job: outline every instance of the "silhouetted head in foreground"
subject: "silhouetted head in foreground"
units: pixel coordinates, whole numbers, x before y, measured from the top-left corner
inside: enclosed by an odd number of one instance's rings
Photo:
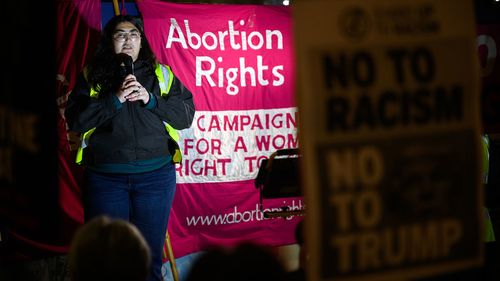
[[[191,268],[186,280],[187,281],[212,280],[225,281],[248,281],[252,280],[267,281],[277,281],[284,280],[285,276],[285,272],[284,268],[275,255],[266,248],[262,246],[250,243],[243,243],[233,248],[214,247],[204,252],[195,262]]]
[[[71,278],[75,281],[125,280],[142,281],[146,280],[149,273],[150,259],[150,250],[142,235],[134,225],[126,221],[117,219],[113,220],[105,216],[101,216],[93,219],[82,226],[78,229],[72,242],[69,254],[69,263]]]

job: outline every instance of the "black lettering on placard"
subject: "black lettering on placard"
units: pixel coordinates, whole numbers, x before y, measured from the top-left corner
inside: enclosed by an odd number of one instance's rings
[[[325,54],[322,59],[324,70],[324,80],[326,89],[331,89],[337,85],[343,88],[348,88],[351,82],[355,84],[355,86],[362,87],[367,87],[372,85],[376,77],[374,60],[369,53],[363,51],[355,53],[351,56],[345,53],[341,53],[336,56],[329,54]]]
[[[324,54],[322,58],[325,88],[329,90],[336,86],[347,88],[350,86],[367,87],[372,86],[376,78],[376,65],[374,59],[370,53],[364,51],[360,51],[351,55],[341,52],[335,55],[331,54]],[[427,83],[435,80],[436,69],[435,60],[431,51],[423,47],[419,47],[413,50],[402,48],[388,49],[387,56],[392,63],[392,69],[395,81],[399,84],[403,84],[407,82],[409,77],[419,83]]]
[[[462,86],[455,85],[448,88],[441,86],[437,86],[434,88],[420,88],[412,92],[408,91],[398,92],[394,90],[387,90],[378,95],[374,95],[365,93],[361,93],[356,100],[352,101],[343,96],[334,96],[327,99],[325,104],[326,108],[327,131],[331,132],[346,131],[355,131],[363,128],[376,129],[390,129],[398,126],[403,127],[413,125],[417,125],[421,126],[432,123],[443,123],[463,120],[464,116],[463,108],[464,104],[464,90]]]
[[[436,70],[435,61],[431,51],[421,46],[413,51],[404,48],[392,49],[388,49],[387,54],[388,58],[393,62],[393,72],[395,76],[395,80],[400,84],[404,84],[407,80],[408,75],[416,81],[420,83],[426,83],[434,80]]]

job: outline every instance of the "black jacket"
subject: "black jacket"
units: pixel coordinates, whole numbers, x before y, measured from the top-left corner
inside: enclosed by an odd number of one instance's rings
[[[169,142],[173,141],[167,132],[163,120],[177,130],[191,127],[195,111],[192,94],[175,76],[168,95],[161,97],[159,83],[154,71],[148,69],[144,63],[136,61],[134,65],[134,73],[137,79],[141,84],[156,100],[155,106],[149,110],[141,101],[133,102],[125,102],[119,107],[115,95],[112,91],[106,92],[100,92],[97,98],[90,98],[90,86],[82,74],[78,79],[74,88],[69,96],[67,106],[65,110],[65,116],[69,129],[83,134],[92,128],[96,128],[91,136],[89,145],[84,151],[84,162],[97,164],[108,163],[127,163],[159,158],[165,156],[172,155],[175,151],[169,151]],[[148,102],[152,103],[152,96]]]

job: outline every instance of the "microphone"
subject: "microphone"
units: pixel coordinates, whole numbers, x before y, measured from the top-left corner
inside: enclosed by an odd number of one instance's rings
[[[117,54],[120,65],[122,67],[123,71],[126,74],[123,76],[127,76],[129,74],[133,74],[134,76],[134,70],[133,59],[131,56],[124,53],[120,53],[118,54]]]

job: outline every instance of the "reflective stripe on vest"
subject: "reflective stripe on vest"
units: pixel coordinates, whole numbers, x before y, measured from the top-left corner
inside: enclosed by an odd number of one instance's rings
[[[94,89],[94,87],[91,87],[90,92],[90,97],[93,98],[97,98],[99,94],[100,87],[98,84],[97,89]],[[84,74],[84,78],[88,81],[87,77],[88,75],[88,69],[89,68],[85,67],[83,72]]]
[[[160,93],[162,97],[167,95],[170,90],[171,86],[173,82],[173,74],[169,66],[165,66],[161,64],[158,64],[155,69],[155,73],[159,81]],[[182,159],[182,155],[177,143],[179,139],[179,135],[176,129],[175,129],[165,122],[163,122],[169,135],[176,142],[176,148],[171,160],[175,163],[180,163]],[[76,155],[76,163],[81,164],[83,159],[83,150],[88,146],[90,137],[96,128],[92,128],[81,136],[81,142]],[[90,90],[90,98],[98,98],[100,88],[99,85],[96,88],[92,87]],[[87,81],[87,67],[84,70],[84,76]]]
[[[483,176],[483,183],[485,186],[488,182],[489,168],[489,150],[490,142],[489,137],[486,133],[481,136],[482,142]],[[485,227],[485,234],[484,241],[489,242],[496,241],[495,234],[491,218],[489,215],[489,210],[485,207],[483,207],[484,211]]]
[[[78,149],[76,157],[76,163],[81,164],[81,162],[83,158],[83,149],[85,149],[88,145],[91,134],[95,131],[96,128],[92,128],[92,129],[86,132],[82,135],[81,140],[80,146]]]
[[[483,183],[488,183],[489,167],[489,136],[484,134],[481,136],[482,140],[482,146],[483,172]]]
[[[156,66],[155,73],[158,78],[160,87],[160,94],[162,97],[167,95],[170,89],[173,82],[173,74],[169,66],[166,66],[159,64],[159,67]],[[179,134],[175,129],[165,122],[162,122],[165,124],[167,132],[173,140],[177,143],[179,140]],[[174,163],[180,163],[182,159],[182,155],[180,150],[177,144],[175,151],[173,156],[172,154],[172,159]]]

